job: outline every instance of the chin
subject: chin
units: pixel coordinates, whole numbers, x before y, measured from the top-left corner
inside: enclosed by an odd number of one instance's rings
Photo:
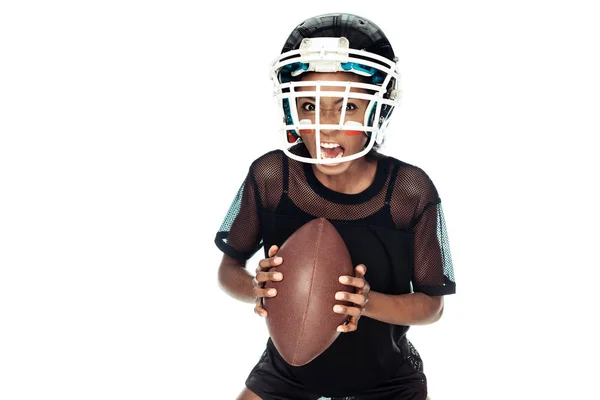
[[[316,168],[322,173],[326,175],[338,175],[346,171],[350,167],[354,160],[348,161],[340,163],[334,164],[315,164]]]

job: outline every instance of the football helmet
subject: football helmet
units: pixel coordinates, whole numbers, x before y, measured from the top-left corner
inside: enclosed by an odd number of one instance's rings
[[[288,156],[299,161],[317,164],[329,164],[349,161],[363,156],[369,152],[375,143],[382,143],[393,110],[399,103],[401,95],[397,59],[387,38],[377,25],[365,18],[350,14],[325,14],[308,19],[296,27],[287,39],[280,54],[271,64],[271,78],[275,88],[274,93],[283,116],[283,123],[280,129],[281,147]],[[339,153],[333,158],[326,156],[320,145],[316,145],[316,158],[298,156],[289,150],[302,140],[301,134],[314,133],[314,140],[320,144],[321,130],[344,130],[348,135],[365,134],[368,138],[365,148],[356,154],[346,155]],[[321,124],[320,99],[324,97],[334,97],[340,105],[338,123]],[[308,72],[333,72],[357,74],[361,79],[326,81],[305,80],[302,75]],[[360,122],[346,118],[346,108],[353,99],[368,100],[364,115]],[[299,97],[314,98],[314,120],[299,119],[297,101]]]

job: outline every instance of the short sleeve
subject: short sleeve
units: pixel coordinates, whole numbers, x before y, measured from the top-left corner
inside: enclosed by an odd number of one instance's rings
[[[432,202],[426,206],[413,229],[414,237],[413,280],[413,291],[435,296],[451,294],[455,293],[455,279],[446,226],[441,202]]]
[[[256,193],[256,186],[251,172],[249,172],[244,182],[238,191],[215,237],[215,243],[222,252],[234,258],[242,260],[246,260],[252,257],[262,246],[262,240],[260,232],[258,199]]]

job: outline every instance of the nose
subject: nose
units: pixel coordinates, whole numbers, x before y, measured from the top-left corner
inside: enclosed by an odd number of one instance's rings
[[[320,123],[322,124],[339,125],[340,123],[339,119],[341,115],[335,110],[325,110],[321,109],[320,116]],[[321,133],[329,134],[337,132],[340,129],[321,129]]]

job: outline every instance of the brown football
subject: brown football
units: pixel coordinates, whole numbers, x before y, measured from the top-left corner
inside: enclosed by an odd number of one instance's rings
[[[334,304],[349,304],[335,299],[335,293],[339,291],[355,292],[353,287],[341,284],[338,279],[343,275],[354,276],[354,267],[346,245],[334,226],[324,218],[318,218],[310,221],[298,229],[282,244],[277,253],[283,260],[282,264],[270,271],[281,271],[284,279],[278,282],[267,282],[266,287],[277,288],[277,295],[272,298],[264,298],[264,307],[267,311],[266,323],[273,343],[285,361],[294,366],[305,365],[317,357],[335,341],[339,334],[335,328],[346,321],[347,316],[333,312]]]

